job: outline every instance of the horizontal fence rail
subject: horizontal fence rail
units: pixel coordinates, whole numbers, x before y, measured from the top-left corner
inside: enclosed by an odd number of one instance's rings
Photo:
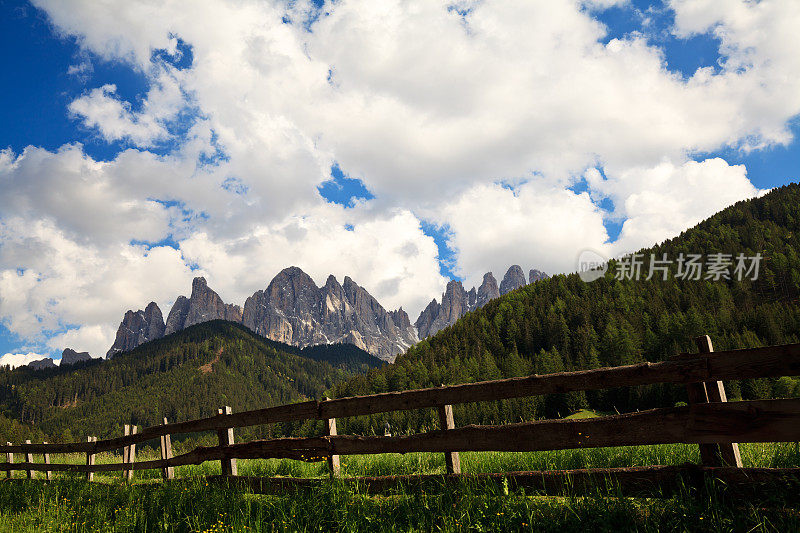
[[[124,436],[101,440],[89,436],[86,442],[55,444],[0,444],[0,453],[6,453],[7,463],[0,463],[0,471],[32,471],[85,473],[123,471],[129,480],[135,470],[162,469],[165,479],[172,479],[172,468],[219,460],[227,477],[236,476],[236,459],[285,458],[307,461],[327,460],[338,467],[338,455],[426,452],[448,453],[448,472],[460,472],[457,451],[532,451],[681,443],[700,444],[705,466],[741,466],[736,442],[800,442],[800,399],[762,400],[726,403],[722,380],[800,375],[800,344],[751,349],[713,352],[707,336],[697,340],[701,354],[682,354],[668,361],[507,379],[329,400],[310,401],[236,413],[227,408],[215,416],[190,421],[167,423],[138,430],[134,425]],[[501,425],[474,425],[452,427],[452,405],[550,394],[652,384],[659,383],[686,384],[691,405],[579,420],[544,420]],[[439,408],[443,429],[406,436],[361,436],[337,435],[335,419],[422,408]],[[233,428],[305,420],[326,420],[326,436],[305,438],[291,437],[233,443]],[[218,433],[220,445],[201,447],[173,457],[170,435],[214,431]],[[86,454],[86,464],[33,463],[32,454],[75,453]],[[160,438],[161,460],[134,461],[136,444]],[[125,448],[123,463],[95,464],[95,454]],[[724,462],[715,464],[711,454],[716,445]],[[25,462],[12,462],[14,453],[24,454]]]
[[[546,420],[494,426],[473,425],[406,436],[358,436],[346,435],[300,438],[292,437],[253,441],[225,446],[200,447],[172,459],[97,465],[22,463],[0,463],[0,471],[21,470],[92,472],[154,469],[199,464],[206,461],[230,459],[285,458],[311,462],[322,461],[333,455],[429,452],[480,451],[509,451],[513,452],[684,443],[767,442],[800,442],[800,399],[782,399],[700,404],[682,407],[653,409],[642,412],[579,420]],[[30,445],[3,446],[0,451],[23,449]]]

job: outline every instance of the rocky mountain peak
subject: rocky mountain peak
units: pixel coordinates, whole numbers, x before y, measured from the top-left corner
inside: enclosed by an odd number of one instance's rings
[[[44,358],[38,360],[32,361],[27,364],[28,367],[35,370],[40,370],[52,368],[57,368],[52,358]]]
[[[242,311],[240,307],[232,304],[225,304],[221,297],[209,287],[204,277],[195,277],[192,283],[192,292],[186,312],[185,319],[178,329],[183,329],[195,324],[218,319],[241,323],[242,319]],[[180,314],[180,308],[176,314]],[[175,304],[178,305],[177,299]],[[184,305],[182,301],[180,305]]]
[[[71,348],[67,348],[62,351],[61,366],[67,365],[71,365],[80,362],[87,361],[91,360],[91,355],[87,352],[77,352]]]
[[[204,292],[208,287],[207,282],[205,278],[201,276],[194,278],[192,282],[192,295]]]
[[[140,344],[163,337],[165,326],[160,308],[155,302],[151,302],[144,310],[135,311],[130,310],[126,312],[117,332],[114,343],[105,356],[110,358],[119,353],[131,350]]]
[[[452,324],[467,313],[481,307],[493,299],[525,284],[525,276],[517,264],[508,270],[499,288],[492,272],[486,273],[479,288],[465,289],[461,281],[452,280],[447,284],[440,303],[433,299],[413,325],[403,308],[388,312],[364,287],[359,286],[349,275],[340,284],[334,275],[328,275],[324,287],[318,287],[312,278],[298,266],[291,266],[280,271],[263,290],[258,290],[245,301],[244,307],[225,303],[219,295],[209,287],[205,277],[193,278],[191,297],[180,296],[176,298],[165,323],[157,305],[152,302],[142,311],[127,311],[119,328],[114,344],[108,353],[109,357],[198,323],[219,319],[241,323],[256,333],[274,340],[298,346],[342,342],[350,342],[380,358],[389,361],[422,338],[430,336]],[[547,275],[531,269],[531,279]]]
[[[549,276],[545,273],[536,269],[531,269],[529,273],[529,284],[549,278]]]
[[[413,331],[408,314],[401,307],[396,310],[388,312],[393,322],[396,327],[403,331],[408,330]]]
[[[436,320],[441,312],[441,306],[436,299],[433,299],[420,314],[414,325],[415,325],[420,339],[430,336],[434,321]]]
[[[482,307],[492,300],[515,289],[527,285],[524,273],[519,265],[513,265],[507,271],[499,287],[495,278],[491,272],[485,273],[481,284],[476,291],[474,287],[467,292],[460,281],[451,280],[447,285],[440,304],[434,299],[422,312],[415,323],[419,338],[423,339],[451,325],[467,313]],[[544,273],[537,270],[531,270],[532,275],[547,277]]]
[[[338,291],[338,290],[342,289],[342,285],[341,285],[333,274],[330,274],[326,281],[325,288]]]
[[[178,296],[171,309],[166,322],[165,335],[169,335],[184,328],[190,305],[190,300],[184,296]]]
[[[349,342],[385,360],[390,360],[416,342],[416,336],[407,315],[401,310],[395,313],[387,312],[368,291],[346,276],[342,284],[333,275],[329,275],[323,288],[317,287],[312,278],[298,267],[290,267],[280,272],[270,283],[266,290],[258,291],[245,302],[243,313],[243,324],[255,332],[272,339],[300,346],[339,342]]]
[[[500,284],[500,295],[504,295],[514,290],[527,285],[526,277],[522,269],[519,265],[512,265],[508,270]]]
[[[497,282],[492,272],[488,272],[483,276],[483,280],[477,292],[477,297],[476,308],[482,307],[491,300],[500,296],[500,294]]]

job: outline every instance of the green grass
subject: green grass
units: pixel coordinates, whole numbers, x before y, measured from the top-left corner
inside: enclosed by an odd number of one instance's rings
[[[160,471],[137,471],[134,484],[124,484],[119,473],[95,475],[96,484],[85,483],[83,474],[56,474],[53,483],[28,482],[23,472],[17,472],[13,481],[0,481],[0,531],[22,532],[65,531],[363,531],[463,530],[612,531],[628,530],[789,531],[800,529],[800,513],[779,496],[763,501],[746,501],[728,496],[725,486],[699,492],[690,490],[668,499],[620,498],[611,487],[592,497],[549,497],[505,489],[502,483],[464,482],[457,486],[434,485],[423,489],[400,489],[387,496],[369,496],[335,481],[310,491],[272,495],[254,495],[245,491],[208,485],[201,476],[220,473],[218,461],[176,468],[177,482],[159,483]],[[521,453],[477,452],[462,453],[462,470],[468,473],[526,470],[676,464],[699,461],[697,446],[685,445],[652,446]],[[344,476],[444,473],[443,454],[418,453],[341,457]],[[326,477],[326,463],[305,463],[288,460],[239,460],[240,475],[271,476]],[[800,465],[797,446],[790,444],[742,444],[741,448],[744,466],[788,467]],[[97,463],[120,461],[118,456],[99,454]],[[145,448],[136,459],[154,459],[156,451]],[[61,456],[61,461],[84,463],[83,455]]]
[[[564,417],[566,419],[580,419],[595,418],[601,416],[601,413],[592,410],[586,409],[580,409],[580,410],[568,416]]]

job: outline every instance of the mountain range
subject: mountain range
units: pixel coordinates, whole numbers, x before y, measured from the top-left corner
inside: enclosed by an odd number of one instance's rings
[[[486,274],[480,288],[465,292],[460,281],[449,281],[440,305],[434,298],[412,326],[407,313],[402,308],[388,311],[365,289],[346,276],[342,284],[331,274],[323,287],[318,287],[310,276],[295,265],[282,270],[266,287],[247,298],[243,307],[227,303],[200,277],[194,278],[190,297],[178,296],[165,320],[161,310],[155,302],[149,303],[144,310],[126,312],[116,334],[114,343],[105,356],[109,359],[142,344],[182,330],[193,325],[213,320],[223,320],[242,324],[258,335],[294,346],[302,347],[323,344],[350,343],[385,361],[391,361],[417,342],[454,323],[465,314],[482,306],[491,300],[527,284],[522,268],[515,264],[507,272],[499,286],[491,272]],[[547,275],[537,270],[530,270],[529,282],[545,279]]]

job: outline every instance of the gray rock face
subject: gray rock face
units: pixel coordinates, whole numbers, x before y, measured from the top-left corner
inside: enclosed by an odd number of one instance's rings
[[[440,312],[436,318],[434,319],[426,336],[430,336],[454,323],[468,312],[472,310],[470,303],[468,294],[464,289],[460,281],[450,280],[442,297]]]
[[[181,329],[200,323],[220,319],[240,323],[242,320],[242,310],[239,306],[231,304],[225,304],[219,295],[214,291],[208,287],[206,280],[202,277],[197,277],[193,279],[192,287],[192,291],[186,316],[184,323]]]
[[[68,365],[72,365],[79,362],[88,361],[92,359],[88,352],[77,352],[71,348],[67,348],[62,351],[61,366]]]
[[[296,267],[290,267],[280,272],[263,291],[258,291],[245,301],[242,323],[255,332],[265,337],[289,344],[300,345],[302,340],[314,336],[315,324],[315,311],[319,310],[320,290],[306,273]]]
[[[417,341],[415,333],[405,312],[400,310],[388,312],[363,288],[346,276],[342,285],[331,274],[323,287],[317,287],[310,276],[297,267],[290,267],[280,272],[263,291],[258,291],[245,302],[242,321],[244,325],[262,336],[301,347],[315,344],[345,342],[352,343],[378,357],[389,361]]]
[[[469,292],[465,291],[460,281],[451,280],[448,284],[440,305],[434,298],[422,312],[415,323],[419,338],[424,339],[453,324],[461,317],[470,312],[482,307],[492,300],[515,289],[526,285],[525,276],[520,266],[514,265],[508,269],[499,288],[496,280],[491,272],[484,274],[483,281],[477,290],[473,287]],[[547,275],[537,270],[530,271],[544,277],[538,279],[545,279]]]
[[[531,269],[529,273],[529,284],[549,278],[547,274],[541,271],[535,269]]]
[[[236,305],[224,303],[221,297],[214,291],[208,287],[206,280],[202,277],[197,277],[193,279],[191,295],[188,299],[184,296],[178,296],[167,318],[165,334],[170,334],[195,324],[219,319],[242,323],[242,309]]]
[[[466,293],[460,281],[452,280],[447,284],[445,292],[442,296],[442,304],[438,304],[435,299],[430,303],[422,313],[415,324],[420,338],[426,338],[451,325],[467,313],[475,309],[478,297],[474,288]]]
[[[56,366],[52,358],[43,358],[43,359],[32,361],[26,365],[33,370],[40,370],[50,368],[55,368]]]
[[[497,282],[492,273],[493,272],[484,273],[483,281],[477,292],[477,300],[476,307],[478,308],[482,307],[491,300],[500,296],[500,294]]]
[[[434,298],[421,313],[415,323],[416,328],[420,339],[426,338],[432,334],[431,331],[432,331],[434,322],[438,317],[441,312],[441,305]]]
[[[514,290],[527,285],[527,282],[522,268],[518,265],[512,265],[508,270],[500,284],[500,294],[504,295]]]
[[[189,299],[181,295],[175,301],[168,316],[166,323],[165,335],[171,334],[184,328],[189,310],[190,303]]]
[[[143,343],[160,338],[164,336],[165,326],[161,311],[155,302],[151,302],[144,311],[127,311],[118,329],[114,343],[105,356],[110,358],[119,353],[131,350]]]

